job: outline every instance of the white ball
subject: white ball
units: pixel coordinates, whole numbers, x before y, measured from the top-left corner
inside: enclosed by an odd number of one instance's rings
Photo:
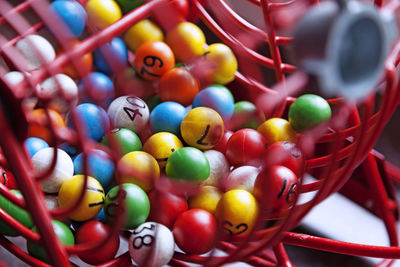
[[[233,170],[227,177],[223,179],[221,183],[222,185],[222,190],[227,191],[235,189],[242,189],[246,190],[251,193],[253,193],[254,189],[254,184],[257,177],[260,171],[261,170],[253,166],[242,166]]]
[[[220,179],[224,178],[225,177],[229,174],[230,167],[228,162],[224,154],[216,150],[209,150],[204,152],[204,153],[208,160],[210,164],[210,177],[203,182],[202,181],[202,185],[210,185],[218,187],[219,185]]]
[[[129,251],[132,258],[139,266],[158,267],[168,264],[174,253],[175,244],[172,232],[165,226],[161,224],[153,222],[146,222],[137,227],[132,234],[129,240]]]
[[[58,201],[58,197],[55,195],[45,195],[45,200],[46,206],[48,210],[52,210],[58,208],[59,206]]]
[[[144,126],[148,123],[149,119],[149,110],[147,104],[141,99],[137,97],[133,96],[121,96],[112,101],[108,108],[107,112],[110,118],[110,120],[114,128],[127,128],[137,133],[142,130]]]
[[[59,190],[63,182],[73,176],[74,170],[73,162],[69,155],[61,149],[57,149],[57,159],[56,164],[52,173],[45,179],[41,181],[41,186],[43,191],[47,193],[57,193]],[[35,153],[31,159],[34,168],[38,174],[46,172],[51,166],[53,160],[54,148],[50,147],[42,149]]]
[[[24,83],[20,86],[23,88],[27,88],[29,86],[25,79],[25,77],[23,73],[18,71],[12,71],[7,73],[2,77],[7,84],[9,88],[11,88],[15,89],[20,83]],[[24,96],[25,96],[22,102],[23,106],[28,110],[32,110],[34,108],[38,101],[37,97],[31,96],[27,96],[25,92],[23,92]],[[30,74],[29,73],[25,73],[25,75],[30,76]]]
[[[41,36],[32,34],[25,37],[17,42],[16,47],[19,51],[25,58],[27,61],[26,70],[31,71],[36,69],[40,67],[45,63],[49,63],[55,59],[56,54],[54,49],[50,43],[46,39]]]

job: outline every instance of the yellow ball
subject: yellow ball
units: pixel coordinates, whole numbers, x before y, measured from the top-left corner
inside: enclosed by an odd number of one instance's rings
[[[190,146],[200,149],[210,149],[218,143],[222,137],[224,133],[224,124],[222,119],[220,115],[214,110],[210,108],[204,107],[199,107],[189,111],[182,121],[180,129],[182,137],[186,143]]]
[[[118,183],[130,183],[135,184],[142,188],[145,192],[149,192],[153,187],[155,180],[159,178],[160,174],[160,170],[159,166],[157,162],[151,154],[141,151],[134,151],[126,154],[122,157],[118,163],[118,169],[121,170],[121,168],[133,174],[126,174],[118,177]]]
[[[147,19],[141,21],[129,28],[125,35],[125,42],[129,49],[135,52],[138,47],[143,43],[147,41],[163,41],[164,37],[162,30],[154,23]]]
[[[181,22],[175,27],[167,32],[166,37],[166,41],[173,51],[175,55],[175,57],[178,61],[187,62],[196,57],[203,55],[205,51],[206,41],[204,34],[200,28],[194,24],[189,22]]]
[[[78,206],[69,214],[69,218],[73,220],[80,221],[85,221],[91,219],[97,215],[103,207],[105,198],[105,194],[102,186],[95,178],[88,176],[87,186],[86,186],[83,199],[79,202]],[[84,175],[76,175],[71,178],[65,181],[62,185],[59,191],[58,196],[58,200],[59,206],[63,208],[67,208],[72,206],[78,201],[83,189],[85,177]]]
[[[89,24],[102,29],[106,27],[120,19],[122,15],[121,9],[115,1],[111,0],[90,0],[86,3],[85,8],[88,16],[88,20]]]
[[[222,195],[222,194],[216,187],[212,186],[202,186],[198,194],[194,196],[190,197],[188,201],[189,209],[200,208],[198,209],[203,209],[215,215],[215,211],[218,203]]]
[[[208,63],[204,66],[209,66],[205,71],[206,76],[211,83],[226,84],[230,82],[235,78],[235,74],[238,68],[238,64],[235,56],[231,49],[227,45],[220,43],[210,44],[206,50],[204,54],[204,60]]]
[[[174,151],[183,147],[183,145],[179,138],[175,135],[171,133],[167,132],[159,132],[149,137],[145,143],[142,150],[152,155],[157,161],[160,167],[160,168],[164,168],[169,157]]]
[[[257,130],[264,136],[266,140],[268,145],[270,145],[276,142],[283,141],[295,142],[296,140],[296,133],[293,129],[289,122],[287,120],[280,118],[271,118],[260,125]]]
[[[245,190],[241,189],[235,189],[227,192],[222,196],[217,206],[216,212],[216,216],[219,221],[226,232],[231,235],[241,234],[250,232],[254,226],[256,222],[259,210],[257,202],[255,198],[252,194]]]

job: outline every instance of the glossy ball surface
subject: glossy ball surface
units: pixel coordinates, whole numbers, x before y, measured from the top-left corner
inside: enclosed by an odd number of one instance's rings
[[[128,62],[128,51],[126,46],[122,39],[116,37],[109,42],[97,49],[93,53],[93,58],[95,67],[100,71],[110,75],[114,73],[118,73],[118,72],[126,67]]]
[[[111,131],[110,134],[117,147],[116,149],[121,153],[118,153],[122,156],[130,152],[142,150],[142,143],[138,135],[134,132],[128,129],[124,128],[116,128]],[[112,147],[107,135],[105,135],[102,139],[101,143],[109,147]]]
[[[194,208],[206,210],[215,216],[216,215],[215,213],[217,205],[222,195],[222,193],[216,188],[217,187],[205,185],[207,186],[202,186],[199,191],[196,195],[192,196],[188,199],[189,208],[192,209],[196,209]]]
[[[296,133],[293,129],[288,121],[284,119],[280,118],[271,118],[261,124],[257,129],[257,131],[261,133],[264,137],[268,145],[270,145],[276,142],[283,141],[295,142],[296,140]]]
[[[26,60],[25,65],[26,71],[31,71],[39,68],[44,64],[52,62],[55,59],[56,55],[55,51],[52,45],[43,37],[39,35],[34,34],[30,34],[20,40],[16,43],[16,47],[21,54]]]
[[[110,25],[120,19],[122,15],[121,9],[115,1],[111,0],[90,0],[85,4],[85,8],[88,16],[88,24],[96,27],[102,29]]]
[[[206,185],[219,186],[221,179],[225,177],[229,174],[230,166],[224,154],[216,150],[211,149],[204,152],[204,153],[208,160],[210,164],[210,175],[206,180],[202,182],[202,185]]]
[[[93,58],[92,53],[87,53],[82,56],[78,58],[76,58],[76,62],[70,61],[70,63],[64,67],[63,72],[67,75],[74,79],[79,79],[83,77],[89,73],[92,69],[93,65]],[[72,49],[76,46],[80,44],[80,42],[76,40],[77,41],[72,41],[72,43],[70,47]]]
[[[115,91],[114,85],[110,78],[106,75],[100,72],[91,72],[86,76],[78,83],[80,99],[81,102],[90,102],[101,105],[101,106],[106,107],[111,103],[114,97]]]
[[[32,228],[33,222],[31,218],[29,213],[25,210],[14,204],[6,198],[1,195],[0,196],[0,208],[20,223],[28,228]],[[0,234],[8,236],[17,236],[20,234],[3,221],[0,221]],[[23,196],[20,191],[16,190],[11,190],[12,193],[20,199],[23,199]]]
[[[48,148],[49,146],[45,140],[35,137],[28,137],[24,142],[24,147],[30,157],[32,157],[35,153],[44,148]]]
[[[127,13],[138,7],[144,3],[145,3],[145,0],[116,0],[116,1],[121,8],[124,13]]]
[[[163,33],[159,26],[150,20],[147,19],[140,21],[127,30],[124,37],[125,42],[128,47],[131,51],[135,52],[140,45],[146,42],[151,41],[163,41],[164,37]]]
[[[1,167],[0,168],[0,183],[4,185],[9,189],[18,189],[18,187],[14,177],[12,173],[8,171]]]
[[[229,191],[235,189],[243,189],[253,194],[255,181],[260,171],[260,169],[253,166],[241,166],[237,168],[236,168],[228,175],[222,179],[221,184],[223,190],[225,191]]]
[[[80,36],[84,31],[87,19],[87,15],[85,10],[78,2],[72,1],[56,1],[50,4],[51,7],[62,20],[68,28],[72,34],[76,37]]]
[[[239,101],[234,104],[234,113],[231,120],[230,124],[232,130],[236,131],[240,129],[245,128],[257,129],[257,128],[263,120],[260,112],[258,112],[256,106],[252,103],[248,101]]]
[[[216,150],[224,154],[225,156],[227,144],[229,139],[233,134],[233,132],[229,130],[225,130],[225,131],[222,137],[218,143],[213,147],[213,150]]]
[[[63,119],[59,113],[51,109],[48,110],[50,121],[49,120],[44,109],[36,109],[31,111],[29,115],[32,119],[32,123],[29,123],[28,130],[28,136],[33,137],[37,137],[42,139],[48,143],[54,142],[54,134],[49,128],[50,122],[56,129],[60,129],[65,127],[65,123]]]
[[[181,136],[180,129],[181,123],[184,118],[188,112],[185,107],[178,103],[169,101],[167,102],[163,102],[156,106],[152,111],[150,115],[150,126],[154,132],[168,132],[172,133],[177,136]]]

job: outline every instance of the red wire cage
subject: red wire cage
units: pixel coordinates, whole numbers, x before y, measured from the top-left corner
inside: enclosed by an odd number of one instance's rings
[[[293,266],[285,251],[284,244],[294,245],[349,255],[385,258],[379,266],[390,266],[400,255],[396,228],[397,206],[391,181],[400,175],[394,166],[386,165],[383,157],[371,150],[398,105],[400,88],[397,72],[400,56],[400,40],[396,41],[385,62],[383,77],[377,86],[380,90],[370,94],[361,102],[355,104],[343,98],[336,98],[327,100],[334,111],[330,121],[300,136],[296,144],[308,158],[303,172],[314,176],[318,180],[308,184],[300,177],[299,195],[315,191],[314,198],[304,203],[297,203],[291,208],[281,212],[260,214],[256,228],[250,234],[222,238],[216,244],[216,248],[226,252],[226,256],[217,256],[212,252],[207,256],[192,255],[176,252],[169,265],[174,266],[185,266],[189,263],[220,266],[226,263],[240,261],[256,266]],[[29,0],[22,2],[12,3],[0,0],[0,25],[12,29],[13,34],[0,34],[0,53],[5,62],[0,69],[1,76],[12,70],[25,70],[14,45],[22,38],[29,34],[49,30],[54,34],[53,39],[62,49],[54,61],[25,76],[26,83],[11,89],[2,80],[0,119],[0,144],[1,150],[0,165],[13,173],[25,200],[18,199],[4,185],[0,184],[0,193],[17,205],[29,211],[38,230],[38,234],[26,228],[0,208],[0,219],[19,232],[22,237],[42,244],[46,250],[52,264],[56,266],[74,265],[67,257],[97,249],[109,241],[69,246],[63,246],[52,231],[51,218],[65,218],[78,204],[83,198],[83,192],[74,207],[48,211],[44,204],[44,195],[38,185],[55,167],[56,156],[49,171],[43,174],[35,174],[22,145],[27,133],[27,125],[31,123],[43,123],[27,116],[21,101],[31,96],[38,81],[61,72],[64,66],[74,63],[79,77],[84,77],[87,71],[79,67],[79,59],[123,33],[134,24],[165,8],[170,8],[168,14],[174,14],[167,0],[149,1],[102,30],[87,26],[87,35],[76,45],[74,40],[62,34],[63,29],[56,17],[48,14],[48,2],[44,0]],[[313,78],[288,61],[287,52],[293,43],[289,31],[301,16],[312,6],[320,4],[318,0],[288,1],[252,0],[248,1],[262,11],[264,22],[263,27],[254,26],[241,17],[224,0],[206,1],[191,0],[187,19],[201,23],[212,35],[231,47],[238,59],[239,67],[234,82],[228,84],[236,99],[250,100],[262,111],[266,118],[287,116],[287,110],[297,95],[313,86]],[[383,220],[386,226],[391,246],[383,247],[350,243],[290,232],[314,206],[338,190],[361,205],[369,197],[375,202],[368,208]],[[55,148],[65,141],[76,146],[86,153],[90,148],[99,147],[86,139],[82,129],[57,130],[51,123],[47,126],[52,131]],[[29,255],[4,236],[0,236],[0,245],[31,266],[47,266],[47,264]],[[132,264],[128,252],[100,266],[128,266]],[[385,2],[377,0],[372,4],[395,13],[400,6],[395,0]],[[122,216],[118,216],[110,236],[119,235]],[[119,87],[118,95],[139,94],[144,92]],[[108,152],[116,163],[119,157],[114,150],[100,147]],[[264,221],[274,221],[273,227],[263,228]],[[50,118],[45,99],[40,98],[46,111],[46,117]],[[169,15],[170,24],[176,23],[174,15]],[[79,121],[78,117],[72,112],[74,121]],[[120,206],[119,210],[122,215],[124,207]]]

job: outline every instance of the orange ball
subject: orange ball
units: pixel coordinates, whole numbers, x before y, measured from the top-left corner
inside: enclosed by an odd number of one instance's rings
[[[177,102],[185,106],[190,105],[193,101],[194,98],[199,91],[199,85],[197,79],[187,70],[183,68],[175,68],[170,70],[161,77],[159,85],[159,94],[163,102],[164,101],[172,101]]]
[[[28,136],[32,137],[36,137],[40,138],[44,140],[49,144],[53,143],[53,134],[50,129],[50,125],[46,114],[44,109],[36,109],[31,111],[28,117],[30,122],[28,128]],[[55,128],[61,128],[65,127],[65,123],[63,119],[60,114],[53,110],[49,109],[48,110],[51,122]]]
[[[134,63],[137,71],[139,75],[145,79],[150,80],[154,80],[158,79],[165,73],[173,68],[175,64],[175,58],[173,53],[169,46],[165,43],[160,41],[149,41],[151,42],[146,42],[139,46],[136,52],[136,57]]]
[[[79,68],[80,72],[76,71],[75,64],[74,65],[72,59],[69,59],[69,64],[64,67],[63,72],[67,75],[71,77],[71,78],[78,79],[84,76],[89,73],[92,69],[93,63],[93,58],[91,53],[87,53],[77,59],[76,64],[77,67]],[[72,48],[80,43],[79,41],[74,41],[71,47],[72,50]]]

